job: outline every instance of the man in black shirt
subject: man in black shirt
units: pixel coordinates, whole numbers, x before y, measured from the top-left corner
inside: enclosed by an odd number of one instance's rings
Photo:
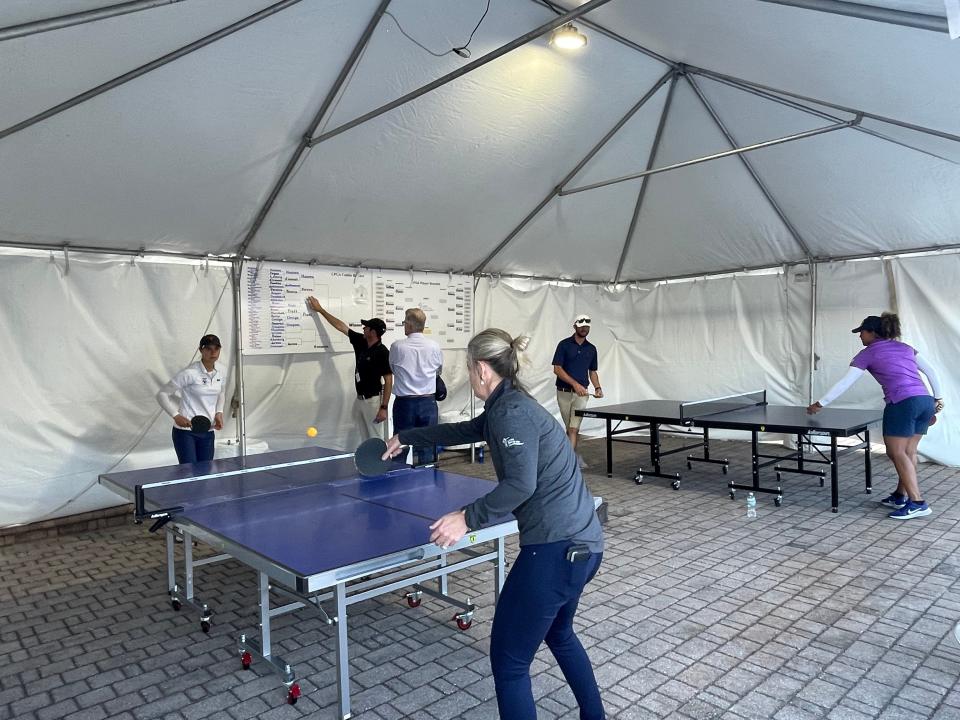
[[[351,330],[347,324],[327,311],[314,296],[307,298],[308,306],[320,315],[337,330],[348,336],[355,353],[356,360],[354,381],[357,398],[354,407],[354,417],[361,431],[362,438],[381,437],[385,439],[389,436],[387,420],[388,403],[392,391],[393,377],[389,362],[389,351],[380,340],[386,329],[386,323],[379,317],[361,321],[363,333]]]

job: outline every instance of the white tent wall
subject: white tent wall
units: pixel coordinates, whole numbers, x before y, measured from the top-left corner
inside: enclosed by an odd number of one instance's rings
[[[809,284],[788,282],[786,274],[775,271],[651,285],[613,290],[597,285],[559,285],[510,280],[483,280],[478,289],[478,326],[500,326],[513,334],[523,332],[531,335],[527,369],[523,376],[537,400],[556,413],[552,358],[557,342],[571,333],[575,314],[588,313],[594,321],[589,339],[599,348],[599,374],[605,398],[592,404],[608,404],[652,397],[679,398],[720,396],[766,387],[773,402],[797,402],[805,395],[809,334]],[[584,433],[596,435],[601,429],[599,421],[587,421],[583,424]]]
[[[960,317],[956,311],[958,299],[958,279],[960,275],[960,254],[944,254],[931,256],[893,259],[889,263],[896,294],[898,312],[903,326],[904,340],[915,347],[935,368],[941,381],[945,407],[940,416],[940,422],[932,428],[920,447],[922,455],[940,464],[960,465],[960,427],[956,421],[960,416],[960,363],[955,362],[960,356]]]
[[[81,254],[48,253],[27,255],[0,254],[0,441],[0,528],[117,505],[117,497],[96,484],[98,474],[111,470],[167,464],[175,461],[170,437],[172,422],[153,397],[160,386],[197,356],[198,339],[208,331],[219,334],[225,345],[220,362],[230,367],[233,308],[229,267],[193,263],[153,262]]]
[[[223,363],[230,365],[234,350],[232,288],[228,267],[221,264],[35,252],[0,255],[0,345],[5,372],[0,381],[0,527],[117,505],[116,497],[95,485],[100,472],[171,463],[170,423],[153,398],[158,387],[192,359],[198,338],[209,329],[224,340]],[[645,397],[712,397],[765,386],[772,402],[806,404],[809,378],[811,286],[806,265],[793,268],[615,288],[528,280],[483,278],[478,281],[475,328],[495,326],[532,336],[523,378],[536,398],[556,414],[552,357],[557,342],[571,332],[574,315],[588,312],[594,320],[591,339],[600,349],[600,377],[606,396],[600,403],[624,402]],[[947,410],[922,447],[926,455],[944,464],[960,464],[960,437],[948,420],[960,405],[960,372],[946,360],[959,354],[957,319],[948,311],[960,268],[960,254],[845,262],[817,266],[816,367],[814,397],[841,376],[859,345],[850,330],[866,315],[896,306],[904,322],[905,337],[937,367],[946,391]],[[359,439],[351,421],[353,353],[245,357],[246,434],[251,452],[315,444],[351,448]],[[446,351],[444,375],[451,393],[440,412],[456,415],[471,406],[463,351]],[[842,406],[881,405],[880,390],[871,379],[863,379],[837,403]],[[235,438],[237,427],[229,417],[221,439]],[[598,423],[587,421],[583,430],[594,437],[603,431]],[[303,435],[309,424],[321,431],[313,441]]]
[[[312,444],[351,451],[359,445],[361,438],[352,416],[356,394],[354,390],[355,355],[351,352],[244,356],[244,400],[246,408],[246,435],[248,442],[265,444],[270,450],[287,449]],[[469,399],[464,350],[444,350],[443,377],[449,392],[447,400],[440,404],[440,413],[469,410]],[[309,425],[318,428],[318,435],[312,439],[305,438],[304,431]]]

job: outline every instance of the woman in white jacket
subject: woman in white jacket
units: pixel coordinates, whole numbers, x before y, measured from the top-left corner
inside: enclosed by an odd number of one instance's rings
[[[218,362],[222,344],[216,335],[208,334],[201,338],[199,346],[201,358],[182,370],[160,389],[156,396],[160,405],[173,419],[172,439],[179,463],[189,463],[212,460],[214,455],[215,430],[222,430],[226,388],[226,374]],[[206,425],[208,429],[197,428],[198,423]],[[203,422],[202,418],[206,419],[210,424]]]

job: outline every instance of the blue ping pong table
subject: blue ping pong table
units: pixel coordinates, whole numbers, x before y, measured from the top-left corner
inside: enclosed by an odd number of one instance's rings
[[[870,427],[882,421],[882,409],[867,410],[827,408],[814,415],[807,414],[805,407],[768,404],[765,389],[754,392],[703,401],[647,400],[575,411],[583,417],[604,419],[606,428],[606,468],[608,477],[612,477],[613,441],[649,445],[650,467],[636,470],[634,481],[640,485],[647,476],[669,479],[674,489],[680,489],[681,474],[662,472],[661,463],[664,456],[695,449],[700,451],[700,455],[686,455],[687,469],[695,462],[718,463],[726,475],[730,461],[710,456],[710,429],[746,431],[751,434],[752,483],[748,485],[729,480],[728,484],[729,496],[733,500],[737,489],[774,494],[776,507],[782,504],[782,473],[792,473],[818,476],[823,487],[826,465],[830,471],[832,512],[839,512],[839,458],[864,448],[865,493],[872,493],[870,442]],[[797,448],[771,456],[761,451],[759,436],[763,432],[794,435]],[[694,443],[664,450],[660,442],[663,433],[698,438]],[[761,486],[761,469],[775,464],[776,487]],[[643,430],[649,431],[649,440],[616,436]],[[857,441],[850,445],[838,446],[840,437],[855,437]],[[829,442],[816,442],[816,438],[829,438]]]
[[[307,609],[335,628],[340,718],[351,718],[347,625],[349,605],[406,588],[408,606],[418,607],[424,594],[448,603],[460,610],[454,617],[461,631],[470,628],[475,605],[448,596],[448,576],[482,563],[493,564],[497,598],[505,577],[505,538],[517,532],[516,520],[507,516],[469,534],[446,551],[429,542],[429,523],[444,514],[460,508],[493,489],[492,481],[453,474],[431,467],[413,468],[397,463],[384,475],[367,479],[357,474],[351,454],[315,447],[206,462],[100,475],[99,483],[134,502],[137,521],[154,521],[151,530],[165,529],[169,597],[174,610],[189,605],[199,611],[202,631],[210,631],[212,606],[195,595],[195,567],[231,558],[245,564],[258,574],[259,638],[240,636],[239,651],[244,668],[249,668],[255,654],[282,676],[290,704],[302,693],[293,668],[271,650],[271,618],[285,613]],[[184,586],[178,586],[174,547],[177,534],[183,538]],[[222,553],[216,556],[193,560],[193,541],[201,541]],[[271,594],[290,602],[271,608]],[[324,601],[333,601],[329,615],[323,606]],[[422,584],[435,579],[436,589]]]

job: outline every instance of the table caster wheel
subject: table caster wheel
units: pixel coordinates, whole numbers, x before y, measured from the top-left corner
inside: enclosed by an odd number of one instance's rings
[[[462,631],[468,630],[472,625],[472,617],[464,617],[459,615],[454,617],[458,628]]]
[[[782,496],[778,496],[774,498],[775,506],[777,507],[781,507],[782,503]]]
[[[201,620],[200,626],[202,631],[205,633],[209,633],[211,628],[211,623],[207,620]]]
[[[244,670],[249,670],[252,664],[252,654],[248,651],[243,651],[241,654],[241,663]]]
[[[171,600],[171,605],[174,611],[180,611],[182,607],[181,600],[175,598]]]
[[[722,464],[722,472],[724,475],[728,474],[728,466],[724,464],[723,466]]]
[[[730,490],[729,493],[729,498],[732,500],[736,499],[735,498],[735,492],[734,490]]]
[[[407,604],[411,608],[415,608],[421,606],[421,599],[417,593],[410,593],[406,595]]]
[[[301,691],[300,687],[298,683],[295,683],[290,686],[287,696],[287,700],[288,704],[292,705],[296,704],[301,695]]]
[[[674,480],[671,484],[672,488],[675,490],[679,490],[680,486],[680,481],[678,480]]]
[[[688,470],[692,470],[692,463],[689,461],[687,461],[686,465]]]

